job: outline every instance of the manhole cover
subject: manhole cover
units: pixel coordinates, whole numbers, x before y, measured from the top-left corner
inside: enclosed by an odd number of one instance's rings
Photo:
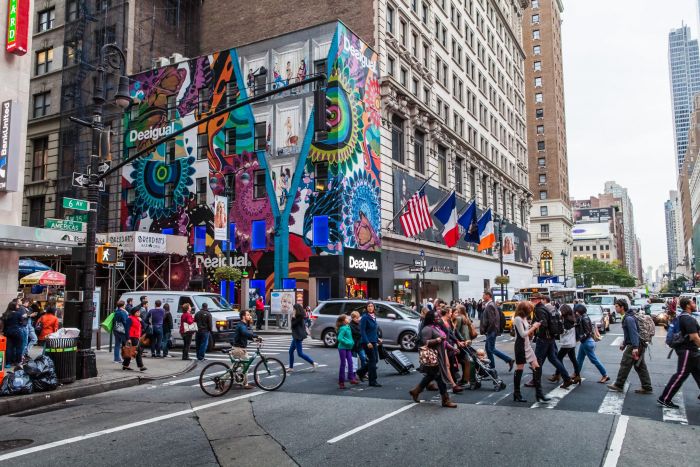
[[[0,440],[0,451],[10,450],[29,445],[33,443],[33,440],[29,439],[14,439],[10,440]]]

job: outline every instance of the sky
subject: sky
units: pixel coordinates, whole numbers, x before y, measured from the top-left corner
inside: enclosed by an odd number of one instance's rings
[[[684,23],[690,26],[693,39],[698,37],[697,0],[671,0],[663,2],[655,0],[564,0],[562,32],[570,191],[573,198],[585,198],[602,193],[605,181],[614,180],[627,189],[634,206],[635,230],[641,241],[643,268],[655,267],[667,262],[664,207],[669,191],[676,188],[674,140],[668,65],[668,32]]]

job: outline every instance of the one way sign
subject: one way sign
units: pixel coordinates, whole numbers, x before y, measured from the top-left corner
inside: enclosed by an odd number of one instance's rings
[[[73,172],[72,186],[81,187],[85,188],[89,186],[89,179],[88,175],[81,173],[77,172]],[[99,185],[99,191],[105,191],[105,184],[104,180],[100,180]]]

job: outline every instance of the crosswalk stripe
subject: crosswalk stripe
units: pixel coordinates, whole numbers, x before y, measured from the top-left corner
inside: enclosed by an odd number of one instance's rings
[[[687,415],[686,412],[682,390],[681,392],[680,389],[674,397],[672,401],[680,407],[678,409],[668,408],[663,407],[663,422],[669,422],[679,423],[682,425],[688,425]]]
[[[537,402],[532,405],[531,408],[541,408],[552,409],[556,407],[562,399],[572,392],[578,385],[575,384],[566,388],[557,387],[545,395],[551,400],[547,402]],[[586,380],[586,378],[582,378],[582,382]]]
[[[622,343],[624,339],[622,336],[618,336],[620,337],[616,337],[610,345],[613,346],[620,346]]]
[[[621,414],[627,392],[630,386],[629,382],[626,382],[622,392],[610,391],[606,394],[597,412],[601,414],[620,415]]]

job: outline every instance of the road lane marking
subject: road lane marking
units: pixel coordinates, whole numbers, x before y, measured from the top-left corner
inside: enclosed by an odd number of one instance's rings
[[[333,444],[357,433],[367,428],[382,422],[383,421],[405,411],[410,409],[415,406],[420,405],[417,403],[411,403],[411,404],[404,406],[399,409],[367,423],[347,432],[337,436],[327,441],[328,444]]]
[[[566,388],[557,387],[545,395],[551,400],[547,402],[535,402],[530,408],[541,408],[552,409],[556,407],[561,401],[565,397],[569,394],[579,385],[574,384]],[[582,382],[586,380],[586,377],[581,379]]]
[[[36,446],[8,453],[0,456],[0,461],[7,460],[78,442],[106,435],[131,429],[137,427],[154,423],[189,414],[206,409],[259,395],[266,394],[266,391],[257,391],[234,397],[175,412],[119,426],[82,435]]]
[[[666,422],[680,423],[682,425],[688,425],[688,423],[684,401],[683,394],[681,390],[679,390],[674,397],[672,401],[680,407],[678,409],[670,408],[663,408],[663,421]]]
[[[629,417],[625,415],[621,415],[618,419],[614,434],[604,460],[603,467],[616,467],[620,456],[622,447],[626,433]]]
[[[629,382],[626,382],[622,392],[612,391],[608,391],[601,404],[597,412],[601,414],[621,415],[621,413],[626,395],[630,386]]]
[[[618,347],[623,343],[624,339],[624,337],[620,336],[618,337],[616,337],[610,345],[613,346],[618,346]]]

